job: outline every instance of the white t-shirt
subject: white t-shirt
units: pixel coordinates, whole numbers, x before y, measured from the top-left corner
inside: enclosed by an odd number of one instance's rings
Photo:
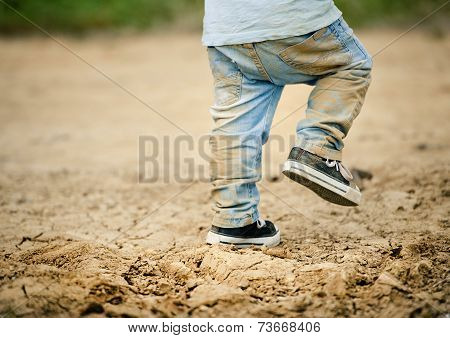
[[[203,34],[202,43],[206,46],[216,46],[257,42],[267,40],[273,40],[306,34],[327,26],[339,18],[342,14],[334,4],[333,0],[205,0],[205,13],[203,25]]]

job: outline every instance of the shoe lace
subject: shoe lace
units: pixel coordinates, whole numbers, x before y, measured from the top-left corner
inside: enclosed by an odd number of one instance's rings
[[[266,224],[265,220],[261,219],[260,219],[258,220],[257,221],[257,228],[259,229],[265,226],[266,226]]]
[[[328,159],[326,159],[325,162],[328,167],[335,167],[336,169],[336,171],[340,172],[344,178],[348,181],[349,181],[353,180],[353,176],[351,172],[340,162],[335,160],[331,161]]]

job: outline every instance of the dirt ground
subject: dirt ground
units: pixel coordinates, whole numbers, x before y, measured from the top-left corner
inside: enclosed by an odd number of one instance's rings
[[[369,172],[373,177],[361,176],[365,199],[359,208],[347,208],[331,205],[279,175],[279,166],[288,155],[289,147],[271,152],[270,167],[261,184],[261,214],[275,222],[282,231],[282,246],[270,249],[247,248],[242,250],[202,244],[211,220],[209,185],[198,178],[182,183],[173,182],[138,183],[138,136],[147,135],[157,137],[182,135],[180,131],[51,40],[37,37],[0,40],[0,307],[1,316],[40,317],[118,316],[233,317],[448,317],[450,312],[449,286],[450,148],[450,36],[437,38],[415,30],[374,57],[373,81],[364,107],[345,143],[344,162],[350,167]],[[97,36],[84,39],[61,37],[64,44],[197,138],[208,133],[211,124],[207,109],[213,98],[206,54],[195,34],[149,35],[132,36]],[[291,138],[304,109],[286,117],[306,101],[310,87],[296,86],[285,89],[274,123],[273,137]],[[398,31],[361,32],[360,38],[373,54],[402,32]],[[189,154],[202,164],[196,150]]]

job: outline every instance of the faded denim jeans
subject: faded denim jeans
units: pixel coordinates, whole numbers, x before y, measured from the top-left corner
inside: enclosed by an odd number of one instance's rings
[[[296,145],[323,158],[340,161],[343,147],[343,140],[361,109],[370,81],[372,61],[370,56],[344,20],[340,18],[329,26],[308,34],[272,41],[215,47],[208,47],[209,60],[214,79],[215,99],[210,109],[214,124],[210,139],[212,158],[210,165],[214,218],[212,224],[221,227],[241,227],[252,223],[259,219],[258,207],[259,193],[255,183],[261,179],[261,157],[263,144],[267,141],[274,114],[283,89],[285,85],[301,83],[314,86],[309,98],[305,118],[298,123],[296,130]]]

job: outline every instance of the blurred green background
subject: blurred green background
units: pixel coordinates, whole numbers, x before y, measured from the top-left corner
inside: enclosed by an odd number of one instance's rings
[[[47,30],[77,33],[82,33],[94,30],[104,30],[130,28],[138,30],[176,26],[192,29],[201,29],[203,10],[203,0],[0,0],[0,33],[5,34],[34,32],[35,28],[1,2],[7,3],[21,13]],[[387,25],[404,26],[415,22],[447,1],[445,0],[335,0],[336,5],[344,12],[346,20],[355,27],[381,25]],[[445,25],[448,20],[449,9],[449,4],[433,17],[432,24]]]

